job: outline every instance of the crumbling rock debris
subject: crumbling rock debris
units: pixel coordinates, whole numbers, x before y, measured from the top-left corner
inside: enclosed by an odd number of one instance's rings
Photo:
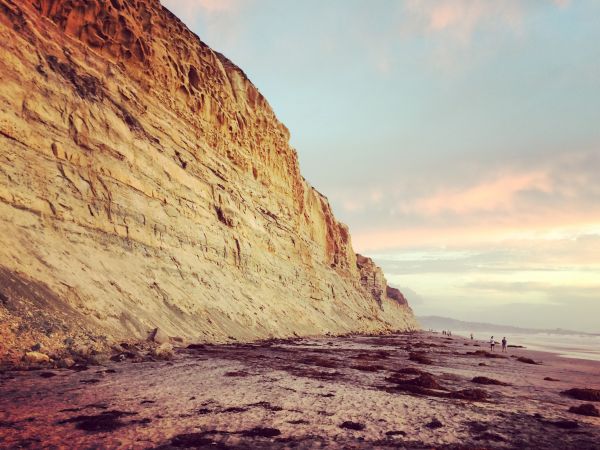
[[[160,359],[169,360],[173,358],[174,357],[174,353],[173,346],[169,343],[166,342],[153,349],[153,355]]]
[[[151,332],[149,336],[149,340],[160,345],[161,344],[167,343],[170,341],[169,337],[162,329],[158,327],[151,331]]]
[[[46,354],[34,351],[29,351],[31,352],[26,352],[23,358],[26,362],[38,364],[43,363],[49,363],[50,361],[50,357]]]

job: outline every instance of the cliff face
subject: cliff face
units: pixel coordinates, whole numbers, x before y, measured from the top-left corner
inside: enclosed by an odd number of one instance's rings
[[[398,289],[388,286],[382,270],[374,263],[372,259],[361,255],[357,254],[357,267],[359,271],[361,285],[372,297],[383,310],[386,300],[393,301],[400,305],[408,307],[408,303],[405,297]]]
[[[289,146],[289,131],[278,121],[267,102],[239,68],[222,55],[210,49],[156,0],[0,0],[0,336],[6,344],[19,332],[23,346],[34,340],[54,340],[75,333],[119,339],[144,337],[149,329],[159,326],[169,334],[210,341],[355,331],[405,330],[417,327],[411,311],[401,295],[390,295],[381,271],[373,264],[357,264],[347,227],[335,220],[328,201],[301,178],[296,152]]]

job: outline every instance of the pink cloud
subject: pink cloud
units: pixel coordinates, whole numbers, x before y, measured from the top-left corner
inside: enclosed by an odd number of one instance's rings
[[[378,208],[370,208],[373,200],[367,195],[361,196],[346,192],[346,197],[365,202],[364,211],[370,214],[380,214],[380,210],[387,205],[391,207],[391,216],[365,226],[353,228],[353,242],[357,251],[366,253],[397,248],[409,248],[427,246],[459,246],[525,240],[529,242],[547,242],[557,240],[569,240],[588,235],[600,236],[600,210],[595,207],[595,197],[600,194],[593,170],[595,158],[587,159],[584,154],[571,153],[546,162],[542,167],[528,169],[505,168],[500,172],[492,172],[470,183],[458,185],[446,181],[444,188],[421,192],[404,187],[395,193],[393,186],[388,186],[388,193]],[[394,215],[396,220],[387,220]]]
[[[161,0],[161,2],[164,6],[180,15],[188,18],[199,13],[205,13],[210,14],[226,12],[233,12],[238,10],[243,2],[243,0]]]
[[[501,24],[516,28],[520,23],[524,13],[523,1],[515,0],[492,1],[488,0],[438,0],[434,1],[424,0],[409,0],[406,4],[407,10],[412,17],[426,32],[437,33],[443,32],[463,41],[468,41],[474,32],[480,27],[487,25],[497,26]]]
[[[447,247],[458,248],[493,243],[510,242],[512,246],[517,241],[526,243],[539,242],[549,243],[553,242],[575,240],[590,233],[600,234],[600,213],[590,211],[577,214],[571,213],[543,214],[534,218],[520,217],[509,217],[509,224],[503,223],[491,223],[474,220],[469,226],[451,224],[439,226],[398,227],[367,230],[352,233],[352,240],[355,250],[361,253],[366,253],[403,248],[430,247]],[[591,256],[597,260],[597,252]]]
[[[554,4],[558,6],[559,7],[564,8],[568,6],[571,2],[571,0],[554,0]]]
[[[475,32],[479,29],[506,26],[518,32],[524,17],[532,9],[532,4],[521,0],[406,0],[406,8],[411,24],[423,32],[435,34],[443,33],[464,43],[468,43]],[[570,0],[544,0],[539,3],[564,8],[569,5]]]
[[[553,189],[549,174],[542,171],[528,173],[504,175],[492,180],[459,190],[443,190],[429,197],[416,200],[406,208],[412,213],[429,216],[447,212],[452,212],[460,214],[473,213],[483,211],[509,210],[515,204],[515,198],[520,192],[532,190],[550,193]]]
[[[392,72],[392,68],[393,64],[391,58],[388,56],[384,56],[377,58],[375,62],[375,68],[378,73],[382,75],[388,75]]]
[[[349,192],[343,191],[337,192],[333,192],[330,196],[331,199],[341,206],[341,207],[345,212],[352,213],[363,212],[368,208],[382,203],[384,199],[384,191],[380,188],[375,187],[363,190]]]

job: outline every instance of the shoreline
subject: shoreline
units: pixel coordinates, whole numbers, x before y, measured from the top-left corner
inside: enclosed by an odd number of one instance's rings
[[[513,334],[505,333],[509,338],[509,345],[515,344],[518,346],[523,346],[529,350],[546,352],[556,354],[566,358],[587,360],[600,361],[600,336],[582,336],[581,342],[569,340],[569,338],[579,335],[562,335],[540,334]],[[469,340],[469,332],[462,330],[458,330],[454,336]],[[586,338],[589,340],[598,338],[598,346],[594,343],[585,340]],[[479,341],[487,343],[487,339],[479,339]],[[554,342],[555,339],[562,339],[560,343]],[[496,333],[495,335],[501,338],[504,334],[500,334]],[[477,332],[476,335],[485,335],[481,332]]]
[[[65,358],[73,358],[77,364],[96,366],[101,366],[117,355],[126,351],[135,349],[138,357],[136,362],[149,362],[164,359],[155,354],[155,349],[165,342],[169,343],[174,351],[184,350],[189,346],[216,346],[225,348],[229,346],[250,345],[292,344],[304,340],[362,338],[374,338],[399,335],[421,335],[444,339],[449,336],[442,335],[442,331],[412,330],[410,331],[384,331],[380,333],[354,333],[296,336],[260,339],[245,341],[215,342],[192,342],[179,338],[168,338],[156,343],[152,339],[125,341],[120,344],[116,343],[95,348],[92,342],[77,344],[72,347],[66,347],[50,353],[42,352],[50,357],[50,362],[39,363],[33,362],[28,362],[24,356],[19,359],[9,358],[0,361],[0,373],[8,371],[24,371],[40,369],[61,369],[60,361]],[[545,348],[541,349],[531,344],[517,340],[517,344],[508,344],[509,353],[513,352],[530,353],[541,358],[546,354],[551,358],[563,358],[567,360],[575,360],[581,363],[594,362],[600,364],[600,357],[586,358],[567,354],[559,349],[555,350]],[[483,349],[489,350],[489,345],[486,339],[469,338],[458,332],[449,337],[458,340],[462,340],[467,343],[475,343]],[[501,344],[497,340],[495,353],[501,353]]]
[[[577,400],[560,393],[573,388],[600,389],[600,362],[565,358],[549,352],[510,348],[510,354],[489,356],[484,342],[419,332],[388,335],[305,338],[222,345],[200,345],[176,349],[173,360],[109,363],[79,369],[47,369],[0,372],[0,448],[65,446],[123,448],[448,448],[596,448],[600,438],[600,418],[575,414],[568,409],[589,402],[600,408],[600,403]],[[542,365],[520,362],[518,358],[541,361]]]

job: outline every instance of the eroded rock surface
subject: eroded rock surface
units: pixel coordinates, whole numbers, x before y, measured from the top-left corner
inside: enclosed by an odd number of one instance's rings
[[[381,270],[353,252],[348,228],[335,219],[328,201],[301,177],[295,150],[290,147],[288,130],[279,122],[265,99],[237,66],[207,46],[156,0],[0,0],[0,299],[0,359],[20,345],[26,348],[39,341],[48,349],[69,335],[94,340],[144,338],[157,326],[168,335],[214,342],[307,334],[408,330],[418,327],[403,296],[387,286]]]

